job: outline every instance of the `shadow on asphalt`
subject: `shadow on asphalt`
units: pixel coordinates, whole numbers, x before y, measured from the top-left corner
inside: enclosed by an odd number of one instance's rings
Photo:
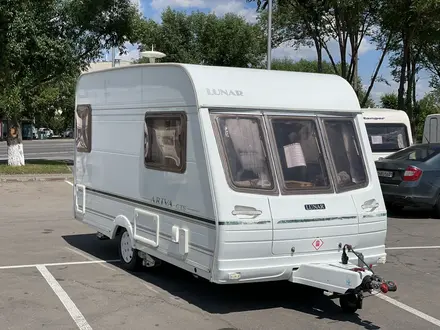
[[[363,320],[356,314],[350,315],[344,314],[337,303],[325,296],[318,290],[308,287],[285,282],[279,282],[235,285],[219,285],[211,283],[203,279],[197,279],[187,272],[164,262],[161,267],[154,269],[147,269],[131,274],[156,286],[178,298],[196,306],[209,313],[216,314],[223,314],[277,308],[284,308],[315,316],[317,319],[321,319],[353,323],[364,329],[380,329],[380,327],[367,320]],[[118,252],[118,240],[100,240],[93,234],[85,234],[83,235],[67,235],[62,238],[71,246],[102,260],[112,260],[119,259]],[[364,306],[369,306],[369,299],[364,299]],[[118,263],[114,264],[119,267]]]

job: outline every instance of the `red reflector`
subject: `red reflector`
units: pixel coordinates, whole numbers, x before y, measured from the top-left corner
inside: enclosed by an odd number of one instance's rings
[[[365,269],[363,268],[358,267],[356,268],[351,269],[352,271],[357,272],[362,271],[360,272],[365,272]]]
[[[406,181],[417,181],[421,176],[423,172],[422,170],[415,166],[408,166],[405,171],[404,173],[403,180]]]
[[[388,291],[388,287],[386,283],[382,283],[380,286],[380,290],[384,293],[387,293]]]

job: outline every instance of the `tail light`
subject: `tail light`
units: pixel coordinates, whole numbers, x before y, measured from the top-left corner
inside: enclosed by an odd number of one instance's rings
[[[404,172],[403,181],[417,181],[421,176],[423,172],[421,169],[415,166],[408,166]]]
[[[380,286],[380,290],[384,293],[387,293],[389,290],[388,285],[386,283],[382,283]]]

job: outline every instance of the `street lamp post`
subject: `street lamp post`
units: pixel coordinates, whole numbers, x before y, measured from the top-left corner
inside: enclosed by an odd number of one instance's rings
[[[115,67],[116,59],[116,51],[115,47],[112,47],[111,50],[111,57],[112,67]]]
[[[268,0],[268,30],[267,35],[268,33],[267,48],[267,69],[270,70],[271,70],[271,50],[272,28],[272,0]]]

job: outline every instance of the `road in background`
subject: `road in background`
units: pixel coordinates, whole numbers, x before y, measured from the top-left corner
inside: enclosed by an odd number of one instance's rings
[[[74,144],[74,139],[48,139],[46,140],[41,140],[23,141],[23,145],[24,149],[25,159],[37,159],[60,160],[73,160]],[[7,147],[6,142],[0,142],[0,160],[7,160]]]

